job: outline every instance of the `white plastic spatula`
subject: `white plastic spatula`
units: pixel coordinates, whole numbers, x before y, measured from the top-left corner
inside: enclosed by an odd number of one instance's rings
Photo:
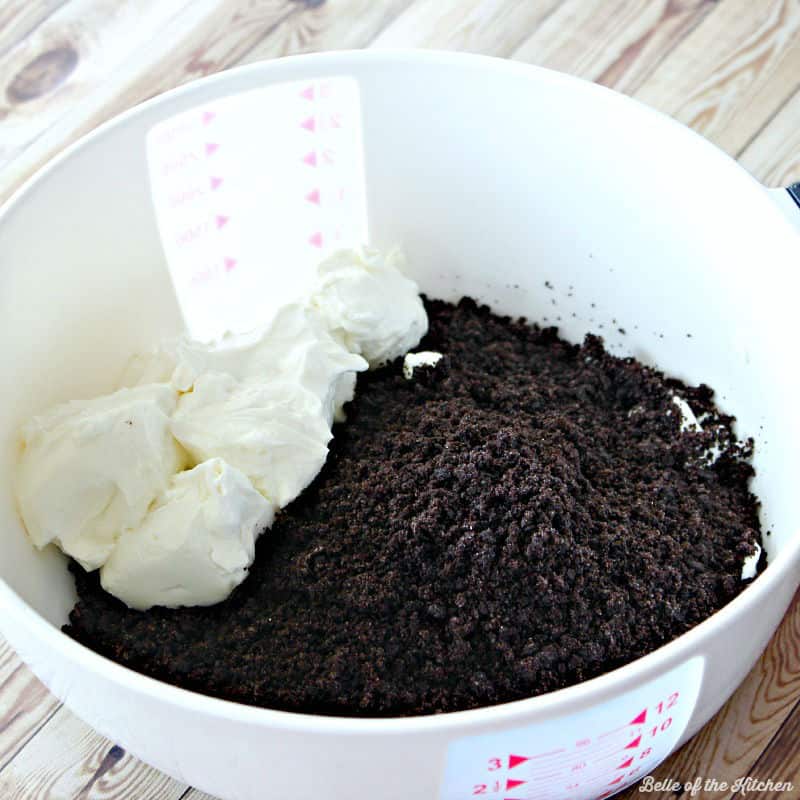
[[[219,99],[161,122],[148,133],[147,153],[153,202],[168,266],[190,337],[203,341],[215,340],[227,333],[242,333],[266,324],[277,309],[304,294],[316,265],[331,251],[366,243],[368,235],[360,95],[356,80],[344,76],[271,86]]]

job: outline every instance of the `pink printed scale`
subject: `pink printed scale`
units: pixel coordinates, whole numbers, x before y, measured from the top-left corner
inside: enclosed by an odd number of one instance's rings
[[[646,775],[669,753],[686,728],[695,706],[703,672],[703,660],[698,657],[678,667],[668,674],[613,701],[574,713],[558,721],[559,741],[554,741],[552,727],[543,735],[539,726],[465,738],[450,744],[440,800],[467,800],[474,797],[494,798],[498,800],[605,800]]]
[[[263,326],[277,309],[302,295],[318,262],[336,249],[367,243],[368,236],[359,86],[351,77],[330,77],[303,83],[280,84],[218,99],[157,124],[147,136],[147,153],[153,202],[167,264],[189,335],[205,341]]]

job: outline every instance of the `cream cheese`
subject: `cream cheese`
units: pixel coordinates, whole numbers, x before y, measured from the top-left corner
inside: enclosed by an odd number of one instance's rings
[[[407,353],[404,358],[403,367],[403,374],[406,380],[410,380],[413,378],[414,370],[420,367],[428,366],[435,367],[439,362],[443,356],[441,353],[430,351],[422,351],[414,353]]]
[[[17,471],[16,490],[19,508],[31,540],[40,548],[53,542],[89,570],[97,568],[108,558],[120,536],[141,523],[155,498],[166,489],[172,476],[186,466],[186,456],[170,432],[171,417],[177,405],[178,394],[168,385],[150,384],[90,400],[68,402],[30,420],[22,429],[22,451]]]
[[[352,399],[357,373],[399,357],[418,344],[427,329],[427,318],[415,283],[399,272],[400,257],[366,249],[339,252],[319,266],[310,295],[276,310],[264,328],[209,344],[176,337],[129,361],[121,378],[122,390],[94,400],[63,404],[25,425],[17,486],[20,511],[32,541],[41,548],[53,542],[89,570],[100,568],[103,587],[132,607],[206,605],[223,600],[246,575],[253,558],[255,537],[273,522],[274,513],[297,497],[325,465],[333,422],[343,418],[343,405]]]
[[[757,565],[761,555],[762,549],[760,545],[756,542],[755,547],[755,552],[744,559],[741,575],[741,580],[748,580],[756,577],[757,573]]]
[[[174,607],[186,605],[209,605],[222,601],[245,577],[254,557],[255,540],[262,530],[272,524],[276,507],[255,490],[245,475],[219,458],[212,458],[192,469],[172,476],[169,487],[154,505],[139,527],[123,535],[100,572],[102,587],[132,608],[143,610],[155,605]]]
[[[285,381],[305,390],[319,399],[324,417],[328,425],[340,414],[344,403],[352,399],[356,372],[367,370],[368,364],[360,355],[350,352],[335,340],[318,315],[297,302],[280,309],[268,326],[262,330],[238,337],[228,336],[214,346],[187,340],[180,341],[175,348],[176,367],[172,375],[172,384],[181,392],[190,391],[198,376],[208,373],[225,373],[237,381],[263,384],[268,382]]]
[[[674,395],[672,400],[677,407],[681,416],[680,427],[680,432],[702,432],[702,428],[688,403],[681,397]]]
[[[218,456],[246,475],[257,490],[278,507],[283,507],[296,498],[313,479],[326,462],[328,441],[333,437],[319,397],[298,383],[281,379],[261,383],[237,381],[229,375],[220,373],[204,373],[195,380],[192,391],[182,395],[172,421],[172,432],[196,464]]]
[[[362,355],[371,367],[377,367],[404,354],[416,346],[427,331],[428,321],[416,283],[400,272],[405,260],[397,250],[385,255],[374,249],[363,248],[338,252],[318,266],[316,285],[310,295],[309,307],[317,312],[331,333],[341,341],[348,351]]]

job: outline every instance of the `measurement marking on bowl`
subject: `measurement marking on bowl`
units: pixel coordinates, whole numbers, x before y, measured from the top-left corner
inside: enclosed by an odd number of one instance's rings
[[[368,237],[360,92],[354,78],[332,77],[266,87],[214,100],[159,123],[147,135],[147,151],[153,203],[170,274],[190,335],[203,340],[252,329],[266,323],[273,309],[300,296],[320,259],[335,249],[365,243]]]
[[[482,796],[508,800],[604,800],[648,774],[670,753],[686,728],[696,704],[703,673],[704,660],[698,657],[686,662],[665,675],[622,696],[556,720],[543,720],[525,727],[459,739],[450,745],[439,800],[463,800]]]

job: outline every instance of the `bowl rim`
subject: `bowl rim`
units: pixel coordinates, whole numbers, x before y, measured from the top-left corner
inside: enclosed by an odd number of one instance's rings
[[[622,694],[627,689],[646,682],[699,653],[704,639],[714,630],[729,626],[746,610],[762,603],[778,582],[792,578],[792,568],[800,559],[800,532],[794,531],[780,552],[764,572],[729,603],[689,631],[644,656],[587,681],[537,696],[463,711],[400,717],[327,716],[277,710],[226,700],[179,687],[132,670],[80,644],[45,619],[0,578],[0,621],[7,613],[32,636],[70,662],[129,691],[166,705],[177,706],[208,717],[279,730],[334,735],[392,735],[470,730],[524,718],[561,715]],[[743,190],[748,186],[772,208],[776,221],[782,219],[787,231],[793,228],[768,195],[768,191],[729,156],[691,129],[634,99],[585,80],[537,66],[484,55],[436,50],[393,49],[389,50],[345,50],[296,55],[234,67],[185,84],[147,100],[107,120],[69,145],[24,181],[0,207],[0,227],[29,194],[72,155],[144,111],[192,94],[200,88],[231,83],[230,91],[235,93],[237,80],[243,76],[262,73],[267,80],[284,67],[299,62],[322,69],[345,69],[349,64],[396,65],[420,64],[432,67],[491,70],[495,75],[520,77],[532,81],[556,84],[571,92],[604,97],[633,113],[651,117],[655,124],[672,127],[674,136],[690,137],[706,157],[724,161],[738,174]]]

